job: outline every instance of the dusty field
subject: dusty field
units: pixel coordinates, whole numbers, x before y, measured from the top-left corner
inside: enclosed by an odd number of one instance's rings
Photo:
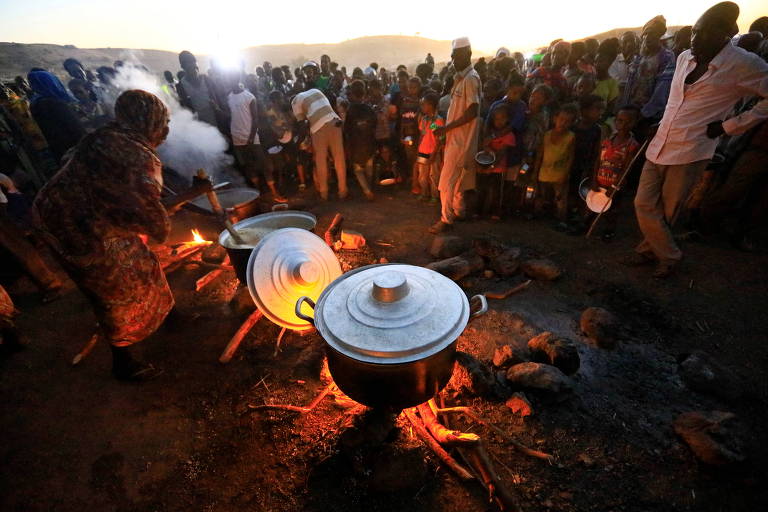
[[[318,336],[287,335],[279,356],[272,357],[278,328],[262,319],[229,366],[219,365],[217,356],[244,318],[225,303],[235,288],[230,275],[210,292],[196,297],[189,289],[202,272],[181,270],[171,276],[181,313],[142,345],[146,357],[166,370],[159,379],[140,385],[121,384],[110,377],[108,348],[101,346],[77,369],[67,364],[89,336],[94,320],[85,298],[72,288],[61,301],[43,307],[24,279],[9,287],[23,312],[17,321],[30,348],[0,362],[0,433],[0,509],[10,511],[66,511],[423,510],[468,512],[490,509],[481,488],[462,484],[435,461],[405,425],[381,445],[341,450],[338,438],[345,411],[328,399],[306,417],[288,412],[249,412],[248,404],[309,402],[322,385],[318,379],[322,344]],[[742,254],[723,245],[686,245],[687,258],[679,274],[664,283],[652,280],[648,269],[627,269],[616,262],[638,238],[630,213],[612,244],[571,237],[551,230],[548,221],[462,222],[456,232],[468,236],[490,232],[533,253],[549,256],[565,268],[565,275],[555,283],[536,282],[522,293],[491,304],[492,311],[469,325],[458,348],[487,360],[497,345],[525,343],[532,332],[548,330],[575,340],[582,359],[574,396],[558,404],[533,400],[534,414],[524,420],[512,415],[502,402],[458,397],[524,443],[557,456],[554,465],[521,455],[483,426],[456,423],[481,435],[524,510],[601,511],[764,510],[768,499],[765,459],[768,338],[767,254]],[[375,257],[418,265],[428,263],[426,227],[435,220],[435,210],[400,192],[371,204],[355,201],[317,205],[318,231],[323,232],[337,209],[346,215],[345,227],[365,233]],[[748,461],[733,467],[713,469],[699,463],[674,433],[670,423],[681,412],[698,409],[735,411],[748,433]],[[676,356],[700,348],[730,367],[741,381],[745,396],[729,403],[687,390],[677,374]],[[590,345],[578,332],[578,315],[587,306],[606,306],[624,320],[625,335],[616,351],[606,351]],[[200,227],[211,239],[217,230],[211,220],[186,212],[175,218],[175,239],[187,239],[190,226]],[[473,293],[497,284],[480,280]],[[710,329],[704,332],[695,324],[704,320]]]

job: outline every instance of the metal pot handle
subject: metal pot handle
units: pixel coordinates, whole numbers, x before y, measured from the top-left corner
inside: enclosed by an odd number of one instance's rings
[[[480,302],[480,306],[478,310],[473,313],[470,313],[470,320],[482,315],[488,311],[488,304],[487,299],[484,294],[480,294],[473,296],[470,300],[470,308],[471,310],[471,305],[473,301],[477,300]]]
[[[315,326],[314,318],[310,317],[306,315],[301,312],[301,307],[304,302],[306,302],[312,307],[313,311],[315,307],[315,302],[310,298],[306,296],[301,296],[297,301],[295,308],[295,313],[297,317],[308,322],[312,325]]]

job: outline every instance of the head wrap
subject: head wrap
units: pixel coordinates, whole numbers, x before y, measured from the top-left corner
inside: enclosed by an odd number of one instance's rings
[[[138,134],[147,140],[151,145],[156,146],[162,143],[167,134],[166,129],[169,120],[167,108],[157,96],[141,90],[128,90],[120,95],[115,104],[115,114],[116,122],[122,127]]]
[[[649,35],[659,37],[663,36],[666,31],[666,21],[663,15],[658,15],[650,20],[643,26],[642,33],[644,35],[648,34]]]
[[[717,4],[711,7],[704,12],[698,20],[702,22],[713,22],[725,28],[729,37],[738,33],[738,28],[736,23],[739,15],[739,9],[738,5],[732,2],[726,1]]]
[[[71,102],[75,101],[69,94],[60,80],[54,75],[47,71],[40,70],[36,71],[31,71],[27,76],[30,86],[35,94],[32,99],[32,104],[40,99],[45,98],[57,99],[66,102]]]
[[[461,48],[469,47],[471,46],[470,41],[468,37],[461,37],[454,39],[452,42],[452,50],[455,50]]]

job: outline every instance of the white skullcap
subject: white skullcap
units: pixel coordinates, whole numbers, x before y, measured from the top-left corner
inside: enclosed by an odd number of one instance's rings
[[[452,50],[458,49],[460,48],[471,47],[470,42],[468,37],[461,37],[454,39],[452,42]]]

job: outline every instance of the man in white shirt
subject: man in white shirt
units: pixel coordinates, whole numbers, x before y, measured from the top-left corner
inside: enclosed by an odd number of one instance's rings
[[[342,132],[342,121],[333,109],[327,97],[318,89],[312,88],[295,96],[292,101],[292,109],[297,121],[304,122],[300,127],[300,131],[304,134],[307,127],[311,135],[315,166],[315,185],[322,201],[328,200],[328,153],[332,155],[338,183],[339,199],[346,199],[348,195],[346,176],[346,164]]]
[[[646,152],[647,160],[642,172],[635,201],[636,214],[644,239],[636,249],[638,257],[627,263],[640,264],[658,262],[654,277],[666,278],[683,255],[671,234],[671,227],[688,197],[691,188],[707,165],[714,153],[718,137],[724,133],[734,135],[742,133],[768,117],[768,65],[758,57],[732,45],[730,39],[737,31],[738,6],[731,2],[721,2],[707,10],[693,26],[691,49],[680,54],[672,81],[669,99],[660,125]],[[747,96],[757,96],[763,98],[750,110],[727,120],[721,121],[733,108],[738,100]]]
[[[258,110],[255,96],[240,85],[240,72],[233,72],[230,77],[231,90],[227,96],[227,100],[231,115],[230,129],[235,156],[245,176],[255,188],[259,186],[259,169],[264,174],[265,180],[276,202],[286,202],[285,198],[277,191],[273,174],[273,164],[267,157],[261,145],[257,131],[258,119]]]
[[[618,82],[619,88],[619,98],[623,97],[625,87],[627,82],[629,69],[629,64],[637,57],[638,45],[637,37],[634,32],[628,31],[623,34],[621,38],[621,51],[609,68],[608,74]]]

